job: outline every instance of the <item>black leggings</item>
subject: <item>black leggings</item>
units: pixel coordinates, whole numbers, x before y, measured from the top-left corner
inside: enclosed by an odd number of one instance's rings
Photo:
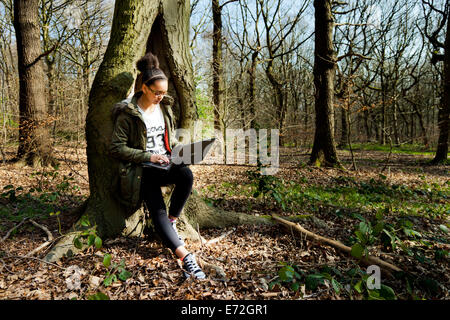
[[[191,192],[193,183],[193,174],[189,167],[183,164],[179,165],[173,165],[168,171],[149,167],[144,167],[143,178],[141,186],[141,195],[151,215],[154,227],[165,245],[170,248],[173,252],[182,245],[170,223],[167,213],[161,190],[161,186],[165,186],[171,184],[175,185],[170,201],[169,215],[178,218]]]

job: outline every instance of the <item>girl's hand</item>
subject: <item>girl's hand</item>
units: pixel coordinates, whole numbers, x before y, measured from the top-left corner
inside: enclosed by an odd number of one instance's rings
[[[169,163],[169,159],[164,155],[154,154],[152,154],[150,160],[151,162],[156,163]]]

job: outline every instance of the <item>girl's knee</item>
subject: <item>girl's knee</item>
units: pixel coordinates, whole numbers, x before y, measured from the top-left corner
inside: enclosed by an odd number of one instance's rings
[[[184,167],[180,168],[180,171],[179,178],[186,182],[190,182],[192,185],[193,181],[193,174],[190,168],[186,166],[187,167]]]

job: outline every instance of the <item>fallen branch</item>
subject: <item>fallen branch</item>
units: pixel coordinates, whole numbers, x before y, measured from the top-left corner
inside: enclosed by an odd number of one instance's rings
[[[39,224],[33,220],[32,219],[28,220],[34,225],[38,227],[39,228],[40,228],[45,232],[46,232],[48,239],[48,241],[52,241],[53,239],[53,237],[51,233],[48,229],[48,228],[40,224]]]
[[[292,228],[300,234],[304,234],[321,243],[324,243],[342,251],[346,252],[346,253],[351,255],[351,248],[337,241],[323,237],[305,229],[298,224],[293,223],[275,215],[272,215],[272,218],[285,226]],[[375,264],[388,271],[402,271],[401,269],[394,265],[384,261],[376,257],[369,256],[364,259],[360,259],[359,261],[367,265]]]
[[[230,234],[235,231],[235,228],[232,228],[231,230],[225,233],[220,236],[207,241],[205,244],[205,246],[210,245],[216,243],[220,241],[226,237]]]
[[[34,225],[41,229],[47,234],[48,240],[27,254],[26,253],[25,257],[29,257],[33,255],[49,245],[53,242],[53,237],[51,233],[48,229],[48,228],[38,223],[31,219],[29,221]]]
[[[6,235],[2,238],[0,242],[4,242],[10,235],[12,232],[25,222],[28,218],[24,218],[21,222],[9,230]]]

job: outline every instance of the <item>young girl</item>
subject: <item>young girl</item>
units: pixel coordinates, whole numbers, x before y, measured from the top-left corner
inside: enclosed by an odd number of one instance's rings
[[[137,62],[137,67],[140,72],[136,81],[135,93],[131,101],[125,100],[115,105],[113,111],[114,126],[111,143],[111,155],[121,161],[119,166],[121,202],[131,203],[133,208],[142,199],[150,212],[153,223],[164,244],[172,250],[180,259],[183,263],[185,277],[192,275],[196,278],[203,279],[205,275],[198,265],[193,254],[186,250],[183,241],[176,230],[176,222],[191,192],[193,183],[193,173],[185,164],[173,165],[168,171],[149,167],[142,167],[141,163],[149,161],[156,163],[168,162],[172,150],[178,142],[175,138],[173,115],[171,111],[171,106],[173,99],[167,96],[168,80],[164,73],[159,67],[158,59],[152,53],[148,53]],[[171,199],[168,215],[161,191],[161,186],[175,184]]]

